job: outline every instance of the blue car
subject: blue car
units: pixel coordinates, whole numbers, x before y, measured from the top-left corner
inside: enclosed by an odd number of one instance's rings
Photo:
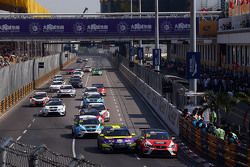
[[[104,99],[103,98],[100,94],[101,93],[95,92],[87,92],[89,93],[85,94],[85,96],[81,102],[80,107],[81,108],[85,108],[87,107],[89,103],[104,103]]]
[[[87,135],[96,135],[96,136],[100,134],[103,128],[102,124],[100,122],[96,117],[97,116],[89,115],[76,115],[74,121],[74,125],[72,127],[72,134],[74,138],[79,138],[83,137]]]

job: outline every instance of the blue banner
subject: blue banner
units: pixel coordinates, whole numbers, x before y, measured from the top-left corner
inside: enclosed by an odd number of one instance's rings
[[[84,18],[80,19],[64,18],[54,18],[32,19],[28,18],[24,19],[16,18],[18,19],[0,19],[0,37],[53,37],[89,37],[96,36],[102,37],[106,36],[117,37],[150,37],[154,36],[155,30],[155,20],[152,18],[145,18],[141,19],[137,18],[133,19],[125,19],[107,18],[99,19],[101,18],[93,19],[95,18],[88,19]],[[188,36],[190,32],[190,18],[161,18],[159,22],[160,22],[160,33],[161,37],[168,36],[173,36],[177,35]]]
[[[142,47],[138,47],[137,50],[137,55],[139,60],[143,60],[144,58],[144,51]]]
[[[200,63],[201,57],[200,52],[188,52],[186,57],[187,73],[187,78],[190,79],[199,79],[200,77],[200,65],[201,67]]]
[[[161,49],[153,49],[153,66],[160,66],[161,64]]]

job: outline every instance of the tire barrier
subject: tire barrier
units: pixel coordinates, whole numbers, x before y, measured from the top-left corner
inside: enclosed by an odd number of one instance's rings
[[[233,144],[229,144],[228,142],[218,138],[213,135],[206,132],[199,128],[194,127],[191,122],[191,121],[181,117],[180,120],[180,136],[197,150],[200,154],[210,158],[218,166],[243,167],[249,167],[250,165],[250,148],[245,148],[242,146]]]
[[[34,89],[39,87],[51,78],[58,72],[60,71],[60,67],[56,67],[58,68],[54,69],[46,74],[43,75],[39,78],[34,81],[31,82],[14,91],[14,92],[7,96],[3,98],[4,99],[0,101],[0,116],[6,112],[12,107],[14,106],[22,99],[32,92]],[[74,62],[75,62],[76,58],[75,56],[71,56],[71,59],[63,64],[62,67],[64,67]]]

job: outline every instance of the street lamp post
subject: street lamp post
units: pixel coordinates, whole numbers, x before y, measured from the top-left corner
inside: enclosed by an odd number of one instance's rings
[[[159,44],[159,11],[158,0],[155,0],[155,49],[158,49],[156,50],[160,49]],[[155,69],[156,71],[160,71],[160,64],[156,64],[158,65],[155,65]],[[159,60],[158,60],[159,62],[161,61]]]
[[[140,19],[141,17],[142,9],[141,4],[141,0],[139,0],[139,7]],[[142,40],[140,40],[139,42],[139,46],[141,49],[142,45]],[[139,61],[140,65],[143,65],[143,60],[141,60]]]
[[[191,0],[191,9],[190,13],[191,13],[190,19],[191,25],[191,31],[190,48],[191,52],[196,52],[196,0]],[[190,81],[190,90],[195,91],[193,92],[197,92],[197,79],[193,79],[191,80]]]
[[[130,6],[131,20],[133,16],[133,0],[130,0]],[[133,50],[133,44],[134,46],[133,40],[133,38],[130,42],[130,43],[131,46],[130,46]],[[132,62],[134,62],[134,55],[131,55],[130,60]],[[134,53],[134,52],[133,51],[133,53]]]

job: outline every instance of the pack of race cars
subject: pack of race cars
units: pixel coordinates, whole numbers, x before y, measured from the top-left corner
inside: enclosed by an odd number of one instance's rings
[[[83,70],[79,69],[70,70],[66,73],[72,75],[67,85],[63,75],[55,75],[49,88],[49,92],[56,93],[57,98],[50,97],[47,92],[35,92],[33,96],[30,99],[30,106],[43,106],[39,113],[43,116],[53,115],[66,116],[66,106],[61,98],[62,96],[76,97],[76,88],[83,88],[80,102],[78,114],[74,116],[73,120],[74,122],[72,126],[72,136],[75,138],[83,138],[90,135],[97,137],[97,147],[100,151],[105,153],[124,150],[127,151],[136,152],[142,156],[159,155],[164,155],[174,157],[176,157],[178,153],[178,145],[175,141],[174,137],[171,137],[167,131],[160,129],[142,129],[140,135],[138,136],[130,131],[126,126],[118,124],[105,124],[110,121],[110,109],[107,108],[105,104],[104,96],[106,96],[106,89],[102,83],[96,83],[84,88],[83,87],[82,79],[84,76],[84,72],[92,72],[92,76],[101,76],[103,71],[99,68],[92,69],[90,66],[86,66]]]

